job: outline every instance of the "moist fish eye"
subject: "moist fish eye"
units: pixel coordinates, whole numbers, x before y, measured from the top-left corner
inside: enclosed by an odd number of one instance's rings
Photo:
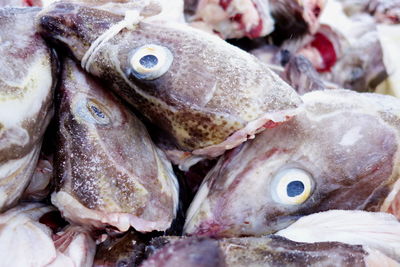
[[[151,68],[155,67],[158,63],[158,58],[156,56],[149,54],[151,55],[146,55],[142,57],[139,61],[142,66],[146,68]]]
[[[173,61],[173,56],[170,50],[166,47],[154,44],[147,44],[133,50],[133,51],[129,59],[129,65],[131,69],[129,71],[131,75],[138,79],[145,80],[153,80],[158,78],[165,74],[169,69]]]
[[[287,195],[290,197],[294,197],[300,195],[304,192],[305,188],[304,184],[302,181],[298,181],[297,180],[290,182],[287,186],[286,191],[287,189]]]
[[[73,110],[72,111],[75,117],[88,123],[93,124],[106,125],[110,123],[111,121],[108,110],[102,104],[97,101],[93,99],[87,99],[84,97],[78,97],[73,106]]]
[[[92,118],[95,119],[96,123],[101,124],[108,124],[110,123],[110,119],[106,114],[105,110],[100,103],[96,103],[96,102],[92,100],[88,100],[87,103],[87,108]]]
[[[290,205],[298,205],[304,203],[308,199],[312,192],[313,186],[313,180],[311,174],[301,169],[297,168],[290,168],[288,169],[284,169],[278,172],[274,177],[272,182],[271,191],[272,198],[277,202],[281,204]]]

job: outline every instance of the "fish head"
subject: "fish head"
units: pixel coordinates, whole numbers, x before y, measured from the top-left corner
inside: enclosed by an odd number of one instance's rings
[[[396,163],[398,159],[397,129],[383,120],[377,104],[359,94],[343,90],[314,91],[304,95],[305,110],[291,121],[259,134],[256,138],[225,154],[206,177],[188,211],[184,232],[191,235],[226,236],[247,236],[268,234],[287,227],[301,216],[325,210],[338,209],[354,210],[358,209],[379,210],[390,190],[398,174]]]
[[[32,176],[37,162],[44,133],[53,114],[53,92],[55,81],[54,77],[53,60],[51,52],[40,35],[35,32],[34,19],[40,8],[2,8],[0,12],[0,66],[0,210],[11,207],[19,199]]]
[[[166,230],[170,225],[176,214],[178,203],[178,185],[170,163],[166,159],[162,152],[158,150],[152,142],[145,127],[134,114],[109,92],[102,88],[100,84],[74,64],[72,60],[68,60],[64,69],[63,78],[63,83],[60,89],[58,116],[59,129],[58,134],[58,143],[60,147],[56,154],[55,167],[59,183],[57,192],[53,194],[52,201],[63,213],[69,220],[82,224],[97,227],[111,225],[125,232],[131,225],[139,231]],[[75,211],[80,208],[80,212]]]
[[[146,118],[173,137],[175,144],[183,151],[195,151],[221,144],[235,133],[244,128],[251,122],[258,120],[256,127],[241,135],[240,140],[214,149],[221,155],[227,146],[233,147],[246,140],[245,136],[251,136],[262,129],[265,123],[271,120],[284,122],[293,115],[295,110],[302,102],[293,89],[253,56],[235,47],[216,37],[182,24],[174,23],[150,23],[139,17],[134,18],[128,14],[124,17],[87,7],[64,3],[54,5],[43,11],[38,18],[40,31],[44,34],[68,47],[77,60],[91,73],[108,82],[115,92],[141,112]],[[209,151],[198,151],[198,154],[213,154]]]

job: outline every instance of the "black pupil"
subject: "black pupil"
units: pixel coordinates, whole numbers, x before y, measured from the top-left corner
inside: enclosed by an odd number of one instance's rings
[[[300,181],[291,181],[287,186],[287,195],[290,197],[294,197],[299,195],[303,193],[304,191],[304,184]]]
[[[92,105],[91,108],[94,113],[99,117],[104,119],[105,117],[104,113],[95,106]]]
[[[147,56],[143,56],[140,60],[140,64],[146,68],[152,68],[157,65],[158,61],[157,57],[153,55],[145,55]]]

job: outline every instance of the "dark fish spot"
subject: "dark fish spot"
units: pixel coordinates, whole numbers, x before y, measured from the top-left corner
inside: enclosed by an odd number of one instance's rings
[[[139,61],[142,66],[146,68],[152,68],[158,64],[158,58],[156,56],[152,55],[145,55],[147,56],[143,56]]]
[[[104,119],[105,117],[104,113],[99,109],[95,106],[92,105],[91,108],[94,113],[99,117]]]
[[[304,184],[300,181],[291,181],[287,186],[287,195],[290,197],[294,197],[299,195],[303,193],[304,191]]]

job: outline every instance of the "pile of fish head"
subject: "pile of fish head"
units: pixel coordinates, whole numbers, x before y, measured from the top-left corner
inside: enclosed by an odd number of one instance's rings
[[[110,225],[122,231],[126,231],[131,226],[140,231],[164,230],[168,228],[175,216],[178,203],[178,185],[171,165],[162,152],[158,150],[152,142],[143,124],[115,97],[109,92],[101,87],[99,83],[80,69],[72,60],[67,60],[64,67],[59,98],[60,103],[57,112],[57,119],[59,124],[58,137],[58,149],[55,156],[55,167],[58,184],[58,188],[52,196],[52,202],[62,213],[64,217],[73,222],[98,228]]]
[[[188,211],[185,227],[186,234],[195,235],[224,236],[258,236],[285,228],[301,216],[332,209],[380,211],[394,213],[398,218],[399,196],[399,148],[398,150],[400,102],[397,98],[375,94],[361,94],[350,90],[336,90],[314,91],[303,96],[305,107],[304,111],[290,121],[260,134],[253,140],[249,141],[224,155],[206,177]]]
[[[38,17],[39,31],[48,38],[68,48],[72,54],[86,70],[105,81],[118,95],[131,104],[153,123],[162,129],[173,141],[179,149],[199,155],[214,156],[222,154],[226,150],[238,145],[261,130],[269,122],[285,122],[296,113],[301,101],[295,91],[253,56],[235,47],[216,37],[182,24],[170,23],[149,23],[130,12],[124,17],[101,10],[70,3],[55,3],[42,11]]]
[[[39,34],[35,33],[34,19],[39,9],[33,8],[20,9],[14,8],[0,9],[0,66],[0,191],[0,210],[7,208],[16,202],[29,182],[35,169],[40,150],[42,137],[52,115],[53,79],[51,52]]]

